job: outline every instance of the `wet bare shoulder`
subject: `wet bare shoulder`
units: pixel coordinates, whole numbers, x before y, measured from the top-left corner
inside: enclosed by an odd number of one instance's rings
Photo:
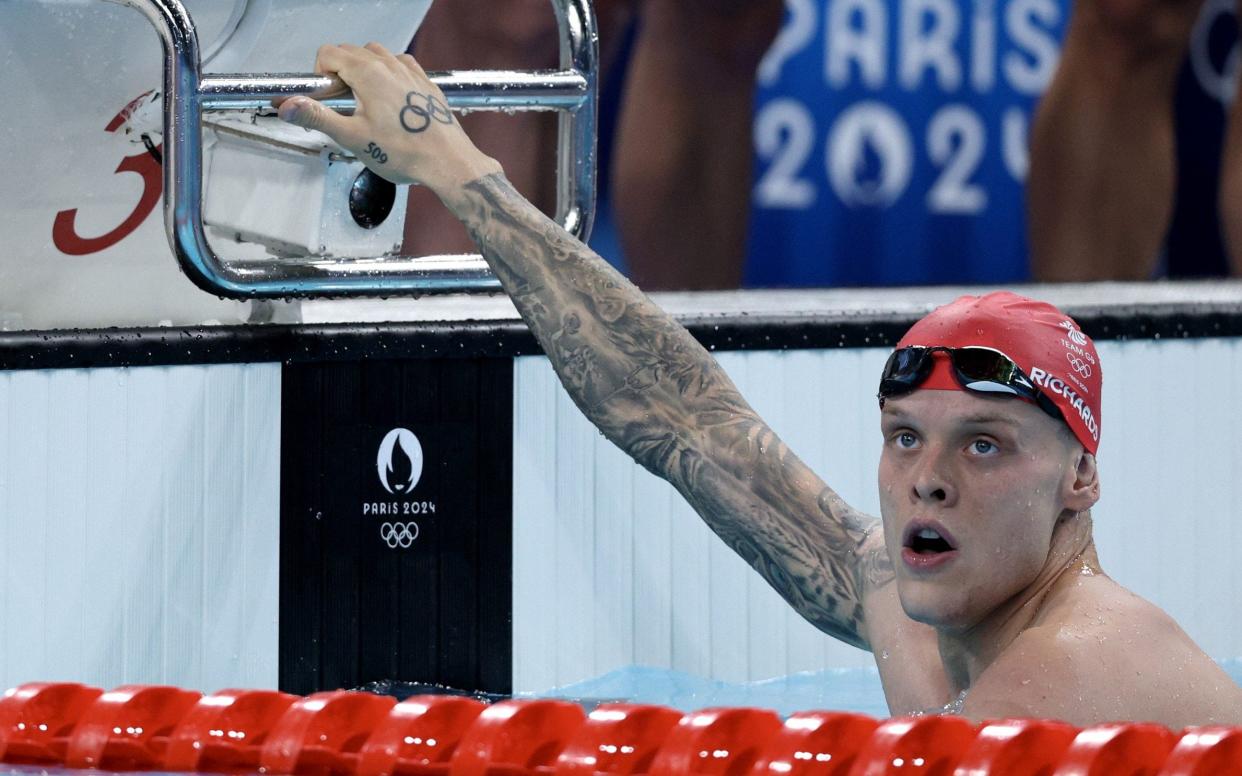
[[[1022,633],[979,678],[970,690],[962,713],[976,719],[1015,715],[1061,719],[1081,726],[1111,720],[1154,721],[1173,727],[1208,724],[1237,724],[1242,721],[1242,691],[1215,662],[1205,655],[1166,613],[1103,576],[1085,583],[1080,595],[1058,602],[1051,615]]]

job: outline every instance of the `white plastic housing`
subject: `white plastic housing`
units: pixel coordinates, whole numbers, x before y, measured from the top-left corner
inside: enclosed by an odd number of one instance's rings
[[[274,118],[250,120],[236,117],[211,122],[209,133],[212,141],[206,154],[204,221],[213,234],[261,245],[272,255],[301,257],[324,255],[352,258],[374,257],[400,250],[407,190],[404,186],[396,187],[393,206],[387,217],[372,229],[361,226],[351,213],[350,198],[353,185],[366,168],[355,158],[346,154],[325,135],[290,126]]]

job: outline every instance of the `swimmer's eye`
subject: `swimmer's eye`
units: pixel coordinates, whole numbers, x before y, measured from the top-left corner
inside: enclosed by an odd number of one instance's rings
[[[985,439],[977,439],[970,444],[970,452],[979,455],[989,455],[995,453],[999,449],[995,443]]]
[[[912,449],[917,443],[917,438],[912,432],[906,431],[895,433],[893,439],[895,446],[901,449]]]

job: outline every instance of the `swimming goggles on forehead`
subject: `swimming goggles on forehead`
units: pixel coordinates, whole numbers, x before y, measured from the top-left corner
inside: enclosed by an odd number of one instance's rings
[[[1063,421],[1064,417],[1053,401],[1040,391],[1014,361],[1001,351],[981,346],[973,346],[957,348],[942,346],[930,347],[912,346],[893,351],[882,372],[878,395],[881,408],[887,398],[912,392],[931,375],[934,365],[933,353],[945,353],[950,361],[955,378],[965,390],[975,393],[991,395],[1011,395],[1033,402],[1049,415]]]

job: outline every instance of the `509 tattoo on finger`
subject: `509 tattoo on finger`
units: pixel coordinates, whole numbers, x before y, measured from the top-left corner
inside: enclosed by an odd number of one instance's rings
[[[388,155],[375,142],[369,142],[364,152],[372,159],[381,164],[388,162]]]
[[[406,106],[401,109],[399,119],[404,129],[411,133],[420,133],[426,130],[431,124],[433,120],[446,125],[453,123],[453,116],[448,106],[433,94],[423,94],[416,91],[410,91],[406,97]]]

